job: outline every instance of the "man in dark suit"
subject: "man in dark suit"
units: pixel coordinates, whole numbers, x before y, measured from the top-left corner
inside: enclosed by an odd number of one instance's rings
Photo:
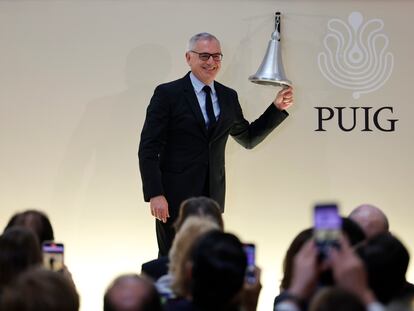
[[[156,226],[159,256],[166,255],[171,245],[174,235],[173,223],[177,216],[180,203],[189,197],[202,195],[216,199],[224,212],[225,184],[225,147],[229,135],[249,150],[259,143],[278,125],[289,115],[285,110],[293,103],[292,88],[287,88],[280,91],[274,101],[258,119],[250,124],[243,116],[236,92],[214,80],[221,67],[222,56],[220,43],[216,37],[207,33],[201,33],[191,37],[185,57],[191,71],[184,78],[157,86],[148,107],[139,148],[139,161],[145,202],[150,202],[151,213],[156,219]]]

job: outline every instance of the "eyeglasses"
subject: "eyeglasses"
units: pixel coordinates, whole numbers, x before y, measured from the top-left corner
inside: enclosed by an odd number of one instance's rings
[[[196,54],[198,54],[200,60],[204,61],[208,61],[211,56],[214,61],[221,61],[223,57],[223,54],[219,53],[209,54],[211,53],[200,53],[192,50],[189,52],[192,52]]]

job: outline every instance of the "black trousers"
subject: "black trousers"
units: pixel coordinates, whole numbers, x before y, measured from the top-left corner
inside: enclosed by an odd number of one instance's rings
[[[176,220],[179,214],[179,210],[175,213],[169,213],[173,217],[167,218],[166,224],[156,218],[156,233],[159,252],[158,250],[158,258],[165,256],[168,256],[169,251],[171,247],[176,233],[173,225]],[[204,196],[209,197],[209,179],[207,174],[206,180],[204,186],[204,188],[200,194],[194,194],[194,196],[200,196],[200,195]],[[180,207],[175,207],[178,209]]]
[[[175,220],[167,219],[169,220],[165,223],[156,219],[156,231],[158,247],[159,251],[158,252],[158,258],[165,256],[168,256],[168,253],[172,245],[173,240],[175,236],[175,229],[173,228],[173,224]]]

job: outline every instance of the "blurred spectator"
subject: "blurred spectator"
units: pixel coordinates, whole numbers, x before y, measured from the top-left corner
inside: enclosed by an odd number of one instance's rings
[[[385,233],[374,237],[356,250],[364,262],[368,273],[369,283],[379,301],[387,305],[391,300],[404,297],[408,295],[414,298],[414,292],[411,285],[407,284],[405,276],[409,262],[409,253],[403,244],[394,236],[389,233]]]
[[[219,204],[214,200],[210,198],[202,196],[197,197],[193,197],[183,201],[180,207],[178,218],[174,224],[174,227],[177,233],[178,232],[184,221],[190,216],[208,217],[218,224],[221,230],[224,230],[224,225],[220,208]]]
[[[156,284],[159,291],[163,296],[169,299],[178,297],[181,298],[187,298],[191,297],[190,290],[191,273],[192,261],[191,255],[195,244],[200,237],[211,230],[218,230],[220,229],[219,225],[210,218],[206,218],[195,216],[189,216],[181,227],[174,239],[169,255],[170,260],[169,273],[158,280]]]
[[[340,311],[365,311],[366,307],[357,296],[343,289],[335,287],[329,287],[320,290],[315,296],[312,300],[308,311],[333,311],[331,310]]]
[[[104,311],[161,311],[162,309],[160,298],[156,289],[152,282],[135,274],[128,274],[117,277],[108,288],[104,296]]]
[[[385,233],[389,231],[389,224],[388,220],[386,216],[379,208],[368,204],[364,204],[357,207],[350,213],[349,218],[356,222],[362,228],[366,235],[368,239],[380,234]]]
[[[293,260],[296,254],[298,253],[305,243],[313,237],[313,228],[309,228],[300,232],[293,240],[289,246],[284,258],[283,263],[283,277],[280,286],[280,290],[284,290],[289,288],[291,283],[293,270]]]
[[[245,278],[245,273],[247,265],[246,255],[245,255],[242,244],[237,237],[231,234],[218,231],[211,231],[202,237],[195,247],[193,254],[193,264],[192,271],[191,292],[194,306],[203,311],[204,310],[238,310],[242,301],[241,295]]]
[[[41,265],[42,261],[42,256],[37,238],[36,237],[33,232],[25,228],[17,227],[15,228],[11,228],[5,231],[0,237],[0,290],[16,278],[21,273],[32,266]]]
[[[342,236],[340,242],[340,248],[331,248],[327,258],[323,261],[318,260],[318,250],[313,240],[308,240],[294,257],[292,277],[289,288],[288,288],[275,298],[274,311],[291,310],[306,310],[309,302],[315,294],[319,287],[321,272],[329,269],[332,271],[334,284],[339,287],[355,295],[362,301],[365,306],[371,310],[383,310],[382,306],[376,302],[376,298],[368,283],[368,277],[363,262],[357,255],[351,247],[346,237]]]
[[[15,311],[79,311],[79,297],[73,285],[65,276],[60,273],[40,268],[34,268],[28,270],[20,275],[15,282],[4,290],[0,305],[0,310]]]
[[[294,239],[288,248],[283,263],[283,277],[281,282],[280,289],[283,290],[289,288],[292,277],[293,269],[293,260],[295,256],[303,246],[305,242],[313,238],[313,228],[309,228],[300,232]],[[352,245],[356,245],[361,242],[365,240],[365,235],[361,228],[353,221],[348,218],[342,217],[342,231],[347,237],[351,244]],[[325,270],[320,278],[320,282],[326,285],[333,284],[332,276],[329,270]]]
[[[224,226],[222,216],[218,203],[212,199],[205,197],[202,196],[190,198],[182,202],[180,206],[179,214],[174,226],[177,233],[186,219],[190,216],[206,217],[217,223],[222,230]],[[162,276],[168,274],[168,270],[169,256],[163,256],[151,261],[147,262],[143,264],[141,269],[142,273],[152,278],[156,281]]]
[[[6,226],[5,231],[9,228],[18,226],[27,228],[31,230],[35,233],[38,238],[40,246],[44,241],[50,241],[54,240],[54,234],[52,226],[50,221],[47,215],[41,211],[35,210],[27,210],[13,215]]]

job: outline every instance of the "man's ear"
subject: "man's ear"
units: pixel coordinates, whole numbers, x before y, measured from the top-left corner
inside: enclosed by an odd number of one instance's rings
[[[185,59],[186,57],[187,64],[189,64],[191,55],[189,54],[191,53],[187,52],[185,54]]]

